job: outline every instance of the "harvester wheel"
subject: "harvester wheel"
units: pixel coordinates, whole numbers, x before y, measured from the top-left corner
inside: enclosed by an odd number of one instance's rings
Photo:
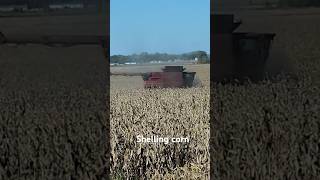
[[[143,75],[142,73],[142,77],[144,81],[148,80],[150,76],[150,74],[148,73],[144,73]]]
[[[203,85],[201,81],[198,77],[199,76],[195,76],[193,83],[193,87],[203,87]]]

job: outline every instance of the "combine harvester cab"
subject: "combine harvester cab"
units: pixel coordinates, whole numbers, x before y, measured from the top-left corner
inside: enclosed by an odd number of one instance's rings
[[[271,33],[261,33],[239,32],[233,32],[241,25],[241,21],[234,22],[234,15],[219,15],[215,14],[211,16],[211,41],[213,58],[213,62],[211,68],[213,75],[213,82],[229,82],[235,80],[243,81],[249,79],[252,81],[256,81],[263,80],[265,76],[265,70],[266,62],[268,58],[272,40],[274,39],[275,34]]]
[[[185,72],[183,66],[165,66],[162,70],[162,72],[154,72],[144,73],[143,76],[144,84],[144,88],[175,88],[192,87],[193,85],[193,81],[196,73],[194,72]]]

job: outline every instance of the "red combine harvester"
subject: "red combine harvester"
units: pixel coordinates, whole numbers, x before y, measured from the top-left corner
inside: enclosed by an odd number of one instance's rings
[[[192,87],[194,78],[196,73],[197,72],[185,72],[183,66],[165,66],[162,70],[162,72],[153,72],[145,73],[142,75],[144,82],[144,87],[147,88],[175,88]]]

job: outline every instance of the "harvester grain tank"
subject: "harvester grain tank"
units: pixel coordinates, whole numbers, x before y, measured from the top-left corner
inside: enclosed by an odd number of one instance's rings
[[[228,82],[236,79],[240,81],[248,79],[255,81],[262,80],[265,76],[265,70],[266,62],[269,56],[269,52],[271,45],[271,43],[275,36],[273,33],[262,33],[240,32],[234,32],[243,22],[234,20],[234,15],[224,14],[211,14],[211,52],[212,56],[211,70],[213,75],[211,80],[215,82]]]
[[[166,67],[162,68],[162,72],[153,72],[145,73],[142,75],[144,82],[144,87],[147,88],[175,88],[192,87],[194,79],[196,72],[187,72],[183,66],[164,66]]]

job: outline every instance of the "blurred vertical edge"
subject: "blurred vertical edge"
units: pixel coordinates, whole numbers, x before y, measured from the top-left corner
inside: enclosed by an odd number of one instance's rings
[[[90,11],[67,8],[60,10],[32,9],[33,11],[1,13],[0,24],[0,30],[7,38],[20,43],[0,44],[0,179],[92,179],[96,180],[109,179],[110,139],[109,77],[110,33],[110,0],[100,0],[98,4],[98,10]],[[90,45],[84,44],[69,45],[32,43],[32,41],[39,42],[39,36],[64,35],[75,37],[72,41],[78,41],[77,38],[101,35],[105,39],[103,44]],[[29,41],[24,45],[23,40]]]
[[[213,132],[214,127],[213,118],[214,118],[213,111],[213,105],[214,99],[213,84],[212,80],[213,80],[212,74],[213,75],[212,71],[213,67],[213,57],[212,59],[213,53],[213,38],[212,33],[213,25],[212,20],[211,18],[215,7],[213,2],[217,0],[210,0],[210,131],[209,146],[210,164],[210,178],[211,180],[214,176],[215,171],[214,170],[215,165],[214,162],[214,149],[212,145],[213,143],[214,145],[214,130]]]
[[[106,150],[107,158],[107,163],[108,163],[106,171],[107,175],[108,173],[108,178],[109,180],[111,175],[110,170],[110,164],[111,145],[110,140],[111,142],[110,129],[110,103],[111,105],[110,98],[110,0],[103,0],[106,1],[106,15],[107,21],[106,19],[107,39],[107,49],[106,47],[107,53],[106,55],[107,59],[107,75],[106,73],[107,79],[107,98],[106,96],[107,102],[107,114],[107,133],[106,131],[107,137],[107,152]]]

